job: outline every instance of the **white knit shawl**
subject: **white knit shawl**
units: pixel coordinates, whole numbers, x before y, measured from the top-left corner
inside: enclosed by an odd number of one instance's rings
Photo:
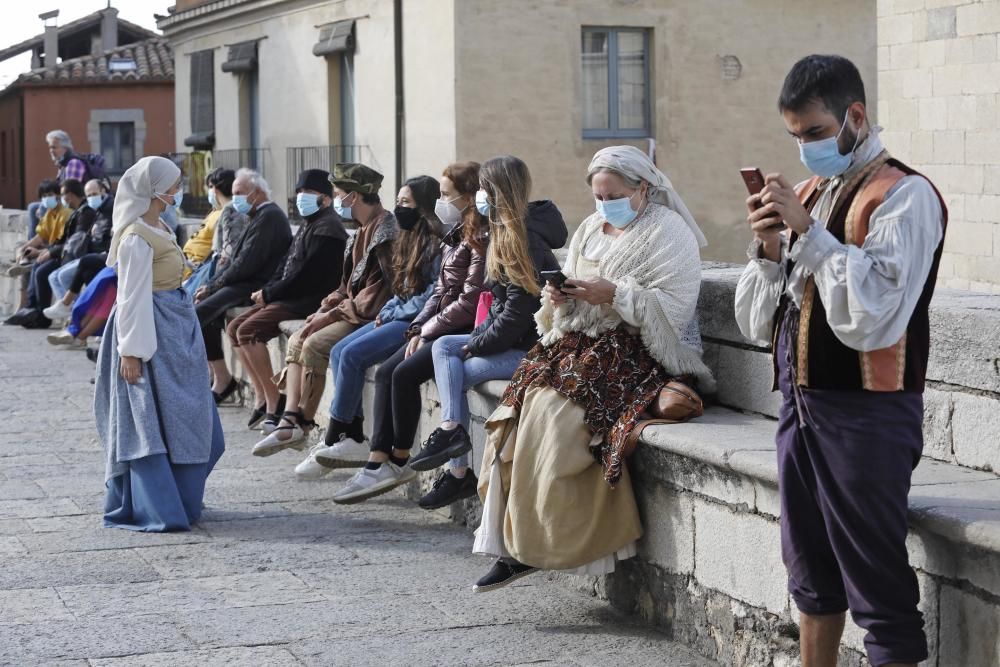
[[[702,392],[714,393],[714,379],[701,358],[700,336],[697,332],[696,309],[701,281],[701,266],[698,240],[680,214],[662,205],[652,202],[599,262],[600,276],[617,285],[614,307],[609,308],[573,300],[556,308],[547,295],[543,295],[541,307],[535,317],[543,345],[550,345],[567,333],[577,331],[594,338],[623,324],[620,309],[631,306],[641,323],[638,334],[649,353],[672,376],[694,374]],[[596,212],[583,222],[571,240],[564,272],[572,280],[581,253],[591,235],[600,231],[605,220]]]

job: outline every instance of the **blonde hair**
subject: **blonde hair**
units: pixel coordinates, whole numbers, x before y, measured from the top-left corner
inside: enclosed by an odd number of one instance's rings
[[[489,220],[491,224],[491,233],[487,256],[487,274],[491,280],[517,285],[532,295],[538,296],[541,292],[535,268],[528,249],[527,230],[527,212],[531,186],[531,176],[526,164],[514,156],[505,155],[490,159],[483,164],[480,171],[480,183],[491,205]]]

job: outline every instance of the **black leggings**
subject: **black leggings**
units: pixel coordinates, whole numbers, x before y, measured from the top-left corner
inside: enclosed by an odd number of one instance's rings
[[[107,256],[106,253],[94,253],[85,255],[80,258],[69,289],[73,294],[80,294],[85,284],[89,283],[101,271],[105,268]]]
[[[373,412],[374,428],[370,446],[370,450],[391,454],[392,449],[409,450],[415,438],[421,410],[420,387],[423,383],[434,378],[434,369],[432,353],[432,343],[427,342],[409,358],[405,358],[406,344],[391,357],[380,365],[376,373],[376,387]]]

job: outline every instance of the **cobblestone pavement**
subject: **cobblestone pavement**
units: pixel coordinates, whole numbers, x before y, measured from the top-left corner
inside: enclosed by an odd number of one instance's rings
[[[228,451],[209,480],[204,519],[192,533],[142,534],[101,528],[103,463],[91,415],[93,365],[80,352],[51,348],[41,332],[0,327],[0,392],[8,415],[0,423],[0,664],[61,666],[207,665],[639,665],[702,666],[711,664],[596,600],[542,575],[531,576],[504,591],[474,595],[470,585],[490,563],[470,554],[471,536],[439,514],[425,512],[397,493],[351,507],[336,506],[328,499],[350,473],[339,472],[320,482],[298,483],[291,472],[298,455],[286,452],[264,460],[249,454],[255,436],[246,430],[243,409],[223,409]]]

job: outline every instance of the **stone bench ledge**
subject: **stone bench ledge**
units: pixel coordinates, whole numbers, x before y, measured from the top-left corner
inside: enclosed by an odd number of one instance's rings
[[[910,523],[949,540],[1000,554],[1000,476],[993,474],[924,458],[914,473],[910,498]],[[776,490],[778,482],[774,438],[776,423],[772,420],[723,408],[709,408],[702,418],[683,424],[649,427],[643,433],[642,444],[690,459],[761,482]]]

